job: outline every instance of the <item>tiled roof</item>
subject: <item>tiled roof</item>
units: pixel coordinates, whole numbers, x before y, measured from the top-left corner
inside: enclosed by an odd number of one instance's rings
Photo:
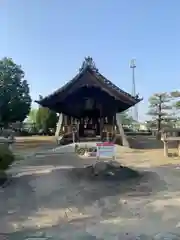
[[[65,91],[67,88],[68,87],[78,80],[85,72],[89,70],[91,72],[92,72],[96,79],[104,83],[113,90],[114,90],[121,94],[122,95],[126,96],[131,99],[136,101],[137,102],[141,101],[142,99],[137,95],[138,96],[133,96],[130,94],[124,91],[118,87],[109,80],[99,73],[98,69],[96,68],[95,63],[94,63],[92,58],[90,57],[86,57],[84,61],[81,68],[79,69],[79,73],[71,80],[63,86],[49,95],[43,99],[42,100],[42,101],[45,100],[45,99],[47,100],[51,98],[52,97],[57,95],[63,91]],[[37,101],[37,102],[41,102],[41,101]]]
[[[94,73],[97,75],[97,79],[98,78],[106,84],[111,88],[114,90],[118,91],[120,93],[136,100],[140,99],[139,98],[138,95],[136,96],[135,97],[128,93],[124,91],[118,87],[109,80],[102,75],[101,75],[98,71]]]

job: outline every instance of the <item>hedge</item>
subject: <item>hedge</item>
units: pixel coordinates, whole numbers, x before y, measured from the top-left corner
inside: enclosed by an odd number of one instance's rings
[[[15,159],[15,157],[11,150],[7,147],[9,146],[1,145],[0,143],[0,170],[4,170],[8,169],[8,167],[12,164]]]

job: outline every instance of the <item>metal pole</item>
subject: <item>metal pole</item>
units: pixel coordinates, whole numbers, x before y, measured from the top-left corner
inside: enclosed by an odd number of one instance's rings
[[[132,94],[135,98],[136,94],[136,89],[135,74],[135,67],[136,69],[135,59],[132,59],[131,61],[130,68],[132,68]],[[134,119],[134,120],[138,121],[138,111],[137,104],[133,107],[132,111],[132,115]]]
[[[132,93],[134,97],[136,95],[136,91],[135,80],[135,67],[136,66],[132,67],[132,87],[133,85]]]

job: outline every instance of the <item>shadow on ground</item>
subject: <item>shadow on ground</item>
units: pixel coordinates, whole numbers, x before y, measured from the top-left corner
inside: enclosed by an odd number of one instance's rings
[[[133,209],[138,208],[143,212],[142,207],[149,203],[147,208],[150,212],[148,216],[156,213],[160,218],[164,213],[165,210],[162,205],[161,209],[157,210],[154,198],[156,197],[156,202],[165,200],[168,202],[172,197],[169,191],[169,195],[163,195],[169,185],[179,181],[180,174],[176,169],[166,166],[150,171],[146,171],[141,174],[139,178],[133,179],[126,181],[94,181],[82,178],[75,177],[72,173],[72,169],[58,169],[59,166],[69,165],[70,166],[80,168],[85,161],[76,156],[67,155],[66,158],[52,157],[32,160],[24,166],[24,171],[28,173],[14,178],[9,186],[0,192],[0,215],[1,219],[0,232],[7,234],[9,240],[21,239],[24,236],[36,234],[44,234],[54,236],[58,239],[103,239],[95,226],[100,223],[103,229],[108,231],[109,226],[107,222],[114,218],[121,217],[119,224],[122,228],[117,231],[126,233],[124,229],[129,225],[132,227],[139,225],[138,219],[140,220],[138,213]],[[169,204],[166,209],[174,214],[177,214],[177,206]],[[54,167],[49,172],[41,173],[36,172],[39,167],[47,169],[50,165]],[[173,181],[168,180],[169,172],[176,177]],[[114,229],[117,224],[111,221],[111,229]],[[174,193],[180,189],[173,187]],[[155,172],[155,171],[160,171],[160,176]],[[92,237],[94,231],[94,236],[99,236],[99,238]],[[128,198],[128,202],[123,200]],[[88,160],[85,164],[89,164]]]
[[[6,231],[9,225],[16,225],[14,230],[10,227],[10,233],[15,231],[23,234],[30,231],[36,231],[36,227],[32,228],[32,226],[37,224],[37,229],[43,231],[45,225],[49,226],[52,231],[52,226],[60,228],[64,226],[64,230],[69,229],[73,230],[77,225],[83,225],[87,221],[94,221],[94,212],[90,212],[90,216],[86,216],[86,208],[93,206],[95,203],[95,209],[101,211],[100,214],[102,218],[107,218],[111,216],[113,212],[116,212],[120,205],[121,195],[123,200],[124,195],[131,197],[147,197],[165,188],[165,183],[161,181],[156,174],[147,172],[146,174],[136,181],[132,180],[122,183],[117,181],[113,182],[79,180],[77,179],[71,178],[70,170],[54,170],[50,173],[39,176],[25,176],[14,178],[10,185],[0,194],[1,201],[0,212],[1,218],[5,217],[6,221],[4,228],[1,224],[1,232]],[[77,212],[83,214],[78,220],[78,216],[68,219],[69,213],[74,212],[73,208]],[[108,208],[109,202],[104,202],[103,198],[110,199],[110,205]],[[43,220],[43,218],[48,218],[48,215],[51,220]],[[153,189],[155,185],[157,189]],[[67,222],[70,226],[66,226]],[[158,184],[160,189],[157,188]]]

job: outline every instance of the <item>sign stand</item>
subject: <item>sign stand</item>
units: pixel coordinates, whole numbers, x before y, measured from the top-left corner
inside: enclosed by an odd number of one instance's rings
[[[96,144],[97,150],[97,160],[100,160],[102,158],[107,158],[113,160],[117,159],[116,158],[116,154],[115,147],[114,143],[108,142],[104,142],[102,143],[98,143]]]

